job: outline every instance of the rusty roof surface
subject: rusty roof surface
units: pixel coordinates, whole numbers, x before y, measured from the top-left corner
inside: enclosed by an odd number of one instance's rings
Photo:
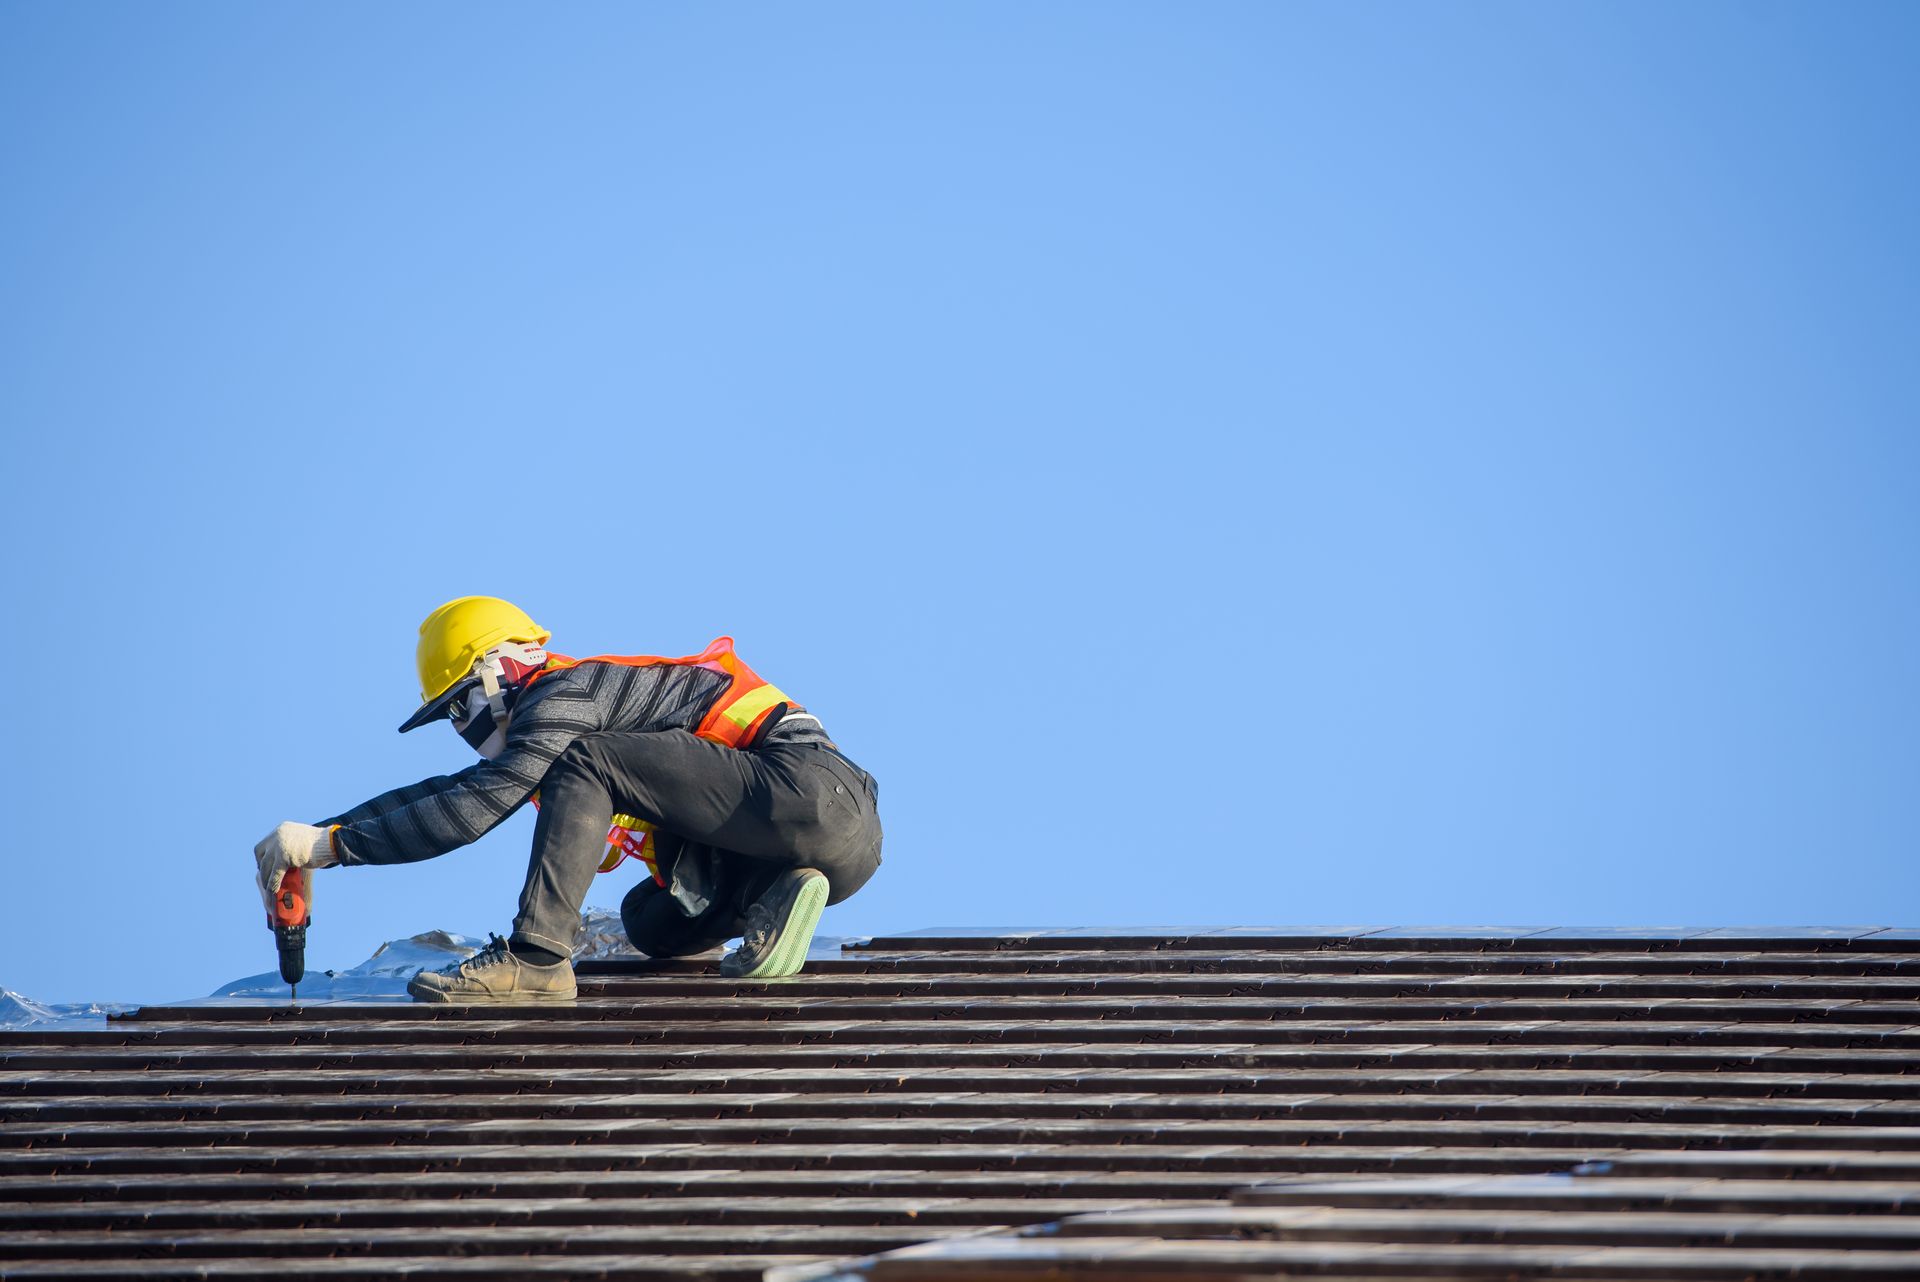
[[[1340,928],[932,930],[858,941],[778,984],[721,979],[709,960],[586,963],[577,1005],[501,1009],[341,1001],[290,1007],[231,1001],[145,1008],[101,1027],[0,1031],[0,1276],[26,1278],[450,1277],[901,1279],[1232,1276],[1704,1278],[1920,1275],[1920,930]]]

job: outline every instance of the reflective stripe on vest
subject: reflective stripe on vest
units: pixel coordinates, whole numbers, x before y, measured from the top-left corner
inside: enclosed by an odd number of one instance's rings
[[[597,871],[604,873],[614,869],[627,858],[639,859],[644,863],[654,881],[664,887],[666,882],[659,868],[654,847],[655,825],[628,814],[614,814],[607,837],[607,849]]]

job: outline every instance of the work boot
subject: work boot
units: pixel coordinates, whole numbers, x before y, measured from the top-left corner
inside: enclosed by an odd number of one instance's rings
[[[829,891],[828,877],[813,868],[803,868],[786,871],[746,911],[746,928],[741,946],[721,959],[721,974],[735,978],[770,979],[790,976],[801,971]]]
[[[419,1001],[464,1004],[574,1001],[578,990],[570,960],[544,966],[533,965],[513,955],[506,940],[494,934],[486,947],[460,962],[436,971],[421,971],[408,983],[408,992]]]

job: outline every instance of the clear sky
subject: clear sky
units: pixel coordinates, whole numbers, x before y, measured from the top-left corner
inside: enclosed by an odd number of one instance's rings
[[[724,632],[878,776],[888,837],[882,873],[821,927],[839,935],[934,924],[1918,924],[1920,825],[1920,8],[1907,4],[78,4],[0,4],[0,363],[7,668],[0,984],[42,1000],[183,998],[272,965],[249,850],[279,819],[311,819],[473,758],[444,726],[402,737],[419,618],[452,595],[496,593],[525,605],[568,653],[693,651]],[[474,847],[420,865],[323,874],[309,965],[353,965],[382,940],[436,927],[480,934],[509,926],[533,823],[523,812]],[[634,877],[618,872],[588,898],[611,907]]]

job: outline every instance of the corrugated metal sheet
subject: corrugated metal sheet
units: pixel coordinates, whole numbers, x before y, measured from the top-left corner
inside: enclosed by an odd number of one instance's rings
[[[777,985],[722,980],[704,963],[589,963],[577,1006],[466,1010],[377,1003],[150,1007],[100,1029],[0,1032],[0,1274],[9,1277],[757,1277],[768,1267],[853,1271],[879,1279],[1315,1272],[1372,1276],[1619,1276],[1920,1276],[1906,1230],[1920,1189],[1920,932],[1251,930],[923,932],[868,941]],[[1602,1161],[1601,1173],[1537,1179]],[[1054,1222],[1042,1236],[993,1232]]]

